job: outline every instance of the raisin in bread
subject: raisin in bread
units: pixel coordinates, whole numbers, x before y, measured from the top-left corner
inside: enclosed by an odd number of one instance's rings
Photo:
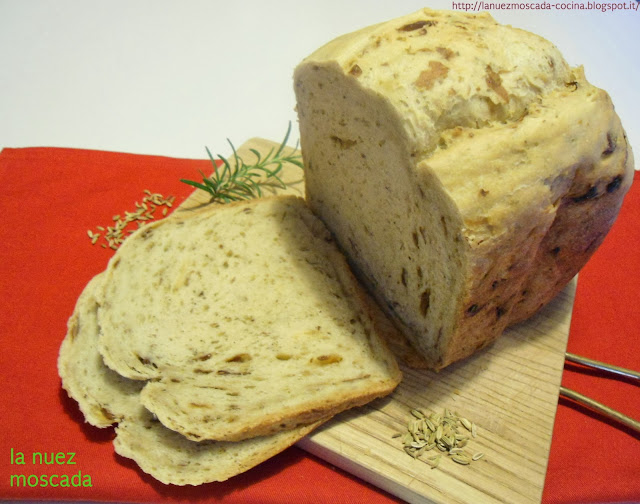
[[[68,331],[61,346],[58,359],[58,367],[63,387],[71,398],[75,399],[87,422],[101,428],[116,425],[115,450],[120,455],[134,460],[143,471],[165,484],[194,485],[215,481],[224,481],[251,468],[295,443],[317,427],[321,422],[278,433],[272,436],[258,437],[237,443],[208,441],[202,442],[192,441],[165,427],[147,410],[141,405],[139,395],[144,382],[124,378],[106,367],[98,351],[97,296],[105,274],[99,274],[88,283],[78,300],[68,324]]]
[[[307,425],[390,393],[402,378],[394,357],[383,341],[395,329],[357,282],[324,225],[312,214],[302,198],[283,196],[225,205],[212,205],[151,224],[129,237],[110,260],[98,298],[99,350],[106,364],[121,376],[146,382],[140,393],[140,402],[167,427],[192,440],[238,441]]]
[[[555,46],[537,35],[496,23],[490,15],[424,10],[336,38],[306,58],[295,70],[294,81],[305,170],[306,196],[311,208],[331,230],[359,276],[403,332],[404,338],[393,343],[398,352],[409,357],[412,364],[438,369],[467,356],[496,339],[508,325],[527,319],[554,297],[579,270],[603,240],[614,220],[632,180],[633,156],[609,95],[586,81],[582,68],[571,68]]]

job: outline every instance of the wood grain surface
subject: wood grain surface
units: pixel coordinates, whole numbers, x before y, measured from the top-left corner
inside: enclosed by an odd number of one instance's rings
[[[300,447],[404,500],[414,503],[535,503],[541,501],[564,361],[576,283],[575,278],[556,298],[533,318],[507,330],[495,343],[471,357],[437,373],[403,367],[404,379],[393,395],[339,415],[299,443]],[[468,465],[459,465],[445,455],[434,470],[424,458],[437,453],[430,452],[415,460],[404,451],[401,438],[394,437],[395,433],[406,432],[412,409],[440,413],[446,408],[463,416],[477,424],[477,436],[469,441],[466,450],[471,453],[483,452],[484,457]],[[278,144],[262,139],[250,139],[238,149],[238,154],[248,162],[252,160],[251,148],[265,153]],[[291,186],[286,192],[304,196],[304,186],[300,168],[285,165],[285,178]],[[182,206],[182,210],[195,208],[208,201],[207,195],[198,189]]]

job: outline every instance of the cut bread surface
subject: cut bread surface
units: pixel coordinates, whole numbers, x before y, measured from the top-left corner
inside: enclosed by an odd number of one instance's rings
[[[258,437],[238,443],[220,442],[197,442],[189,440],[164,426],[140,403],[139,392],[144,382],[129,379],[118,375],[104,364],[98,350],[98,327],[96,321],[97,308],[96,294],[105,274],[99,274],[86,286],[77,303],[69,323],[69,330],[61,346],[58,365],[63,387],[78,404],[88,423],[98,427],[117,425],[114,445],[117,453],[136,462],[142,470],[165,484],[186,485],[198,485],[209,482],[222,481],[247,470],[290,446],[319,426],[321,422],[303,426],[268,437]]]
[[[293,197],[272,197],[245,203],[213,206],[152,224],[128,238],[109,263],[99,301],[100,351],[106,364],[123,377],[147,381],[140,395],[141,402],[166,426],[193,440],[208,439],[234,441],[270,434],[308,424],[392,392],[401,377],[397,364],[381,338],[395,330],[361,289],[323,224],[310,213],[303,199]]]

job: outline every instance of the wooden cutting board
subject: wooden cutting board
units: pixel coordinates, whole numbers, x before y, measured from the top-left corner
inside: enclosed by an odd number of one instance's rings
[[[533,318],[510,329],[492,345],[477,354],[438,373],[403,368],[404,379],[393,395],[341,414],[299,443],[300,447],[396,496],[413,503],[535,503],[541,501],[562,374],[576,284],[575,278],[555,299]],[[445,456],[434,470],[425,460],[412,458],[404,451],[401,438],[394,437],[395,433],[406,432],[412,409],[441,413],[446,407],[477,424],[477,437],[470,440],[466,448],[470,453],[483,452],[484,457],[467,466],[460,465]],[[250,163],[254,155],[249,149],[255,149],[264,154],[278,144],[262,139],[251,139],[238,149],[238,155]],[[290,186],[286,193],[304,195],[304,187],[301,169],[290,165],[284,167],[284,178]],[[183,204],[183,208],[192,208],[208,201],[206,194],[198,190]]]

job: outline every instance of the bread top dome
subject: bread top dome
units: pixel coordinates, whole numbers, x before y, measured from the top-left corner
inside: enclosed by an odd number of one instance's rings
[[[492,123],[518,120],[526,113],[529,106],[540,101],[541,97],[571,81],[571,69],[555,46],[540,36],[511,26],[498,24],[488,13],[471,14],[453,11],[436,11],[425,8],[411,14],[339,37],[314,52],[307,60],[338,64],[363,87],[386,98],[398,112],[418,154],[425,155],[437,147],[443,131],[458,127],[481,128]]]

